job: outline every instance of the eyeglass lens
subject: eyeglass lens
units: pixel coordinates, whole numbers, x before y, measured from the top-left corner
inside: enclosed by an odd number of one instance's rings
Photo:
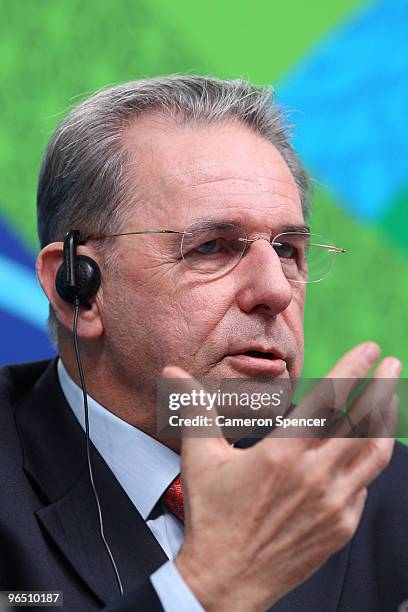
[[[181,254],[187,266],[194,270],[213,275],[220,275],[230,270],[236,266],[245,252],[249,249],[254,239],[248,239],[241,225],[225,222],[204,222],[195,222],[185,230],[181,242]],[[304,232],[284,232],[269,241],[279,258],[283,272],[289,281],[304,283],[316,282],[323,279],[329,272],[333,264],[335,253],[329,249],[333,244],[321,236]]]

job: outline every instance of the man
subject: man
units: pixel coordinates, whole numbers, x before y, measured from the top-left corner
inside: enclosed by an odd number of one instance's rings
[[[50,323],[61,355],[59,361],[11,367],[3,371],[1,384],[2,420],[1,589],[63,591],[65,609],[156,610],[279,611],[394,610],[408,593],[407,572],[408,538],[403,528],[408,500],[401,476],[407,465],[407,451],[390,438],[277,439],[271,436],[252,445],[243,441],[233,447],[221,436],[170,440],[156,440],[156,390],[158,377],[177,378],[188,392],[195,378],[299,378],[303,363],[303,315],[306,285],[314,269],[303,270],[303,247],[309,210],[307,176],[289,143],[269,90],[242,83],[186,75],[135,82],[104,90],[74,108],[51,138],[40,174],[38,193],[38,223],[41,246],[36,272],[51,305]],[[56,288],[65,233],[78,229],[82,238],[73,255],[91,257],[101,271],[101,286],[79,310],[77,328],[88,393],[93,474],[103,517],[104,534],[112,559],[102,541],[86,456],[83,401],[72,335],[74,307]],[[333,378],[365,378],[380,356],[379,348],[369,341],[349,351],[328,374]],[[397,359],[387,356],[375,369],[374,378],[389,378],[385,401],[390,413],[396,410],[395,385],[402,367]],[[184,524],[180,485],[169,487],[180,472],[181,454],[185,510]],[[364,392],[361,402],[369,405],[369,394]],[[119,597],[119,581],[125,594]]]

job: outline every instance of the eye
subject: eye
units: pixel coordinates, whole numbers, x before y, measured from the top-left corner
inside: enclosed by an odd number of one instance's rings
[[[296,258],[297,252],[297,250],[295,246],[287,242],[276,244],[274,246],[275,250],[279,257],[286,259],[292,258]]]
[[[219,239],[213,239],[203,243],[194,249],[197,253],[205,255],[210,254],[217,253],[220,249]]]

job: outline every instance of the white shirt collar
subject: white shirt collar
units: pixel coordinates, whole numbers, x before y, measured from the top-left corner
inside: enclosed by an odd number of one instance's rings
[[[90,434],[90,439],[101,455],[145,521],[164,492],[180,471],[180,456],[164,445],[145,433],[116,416],[88,395]],[[60,385],[68,403],[83,429],[85,429],[83,399],[82,390],[70,377],[60,358],[57,367]]]

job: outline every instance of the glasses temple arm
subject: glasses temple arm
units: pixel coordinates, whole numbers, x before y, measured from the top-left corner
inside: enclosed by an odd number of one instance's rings
[[[100,240],[117,237],[124,236],[134,235],[153,234],[185,234],[190,232],[171,230],[166,229],[164,230],[150,230],[129,232],[119,233],[107,235],[92,235],[88,236],[81,240],[82,245],[87,241],[92,240]]]

